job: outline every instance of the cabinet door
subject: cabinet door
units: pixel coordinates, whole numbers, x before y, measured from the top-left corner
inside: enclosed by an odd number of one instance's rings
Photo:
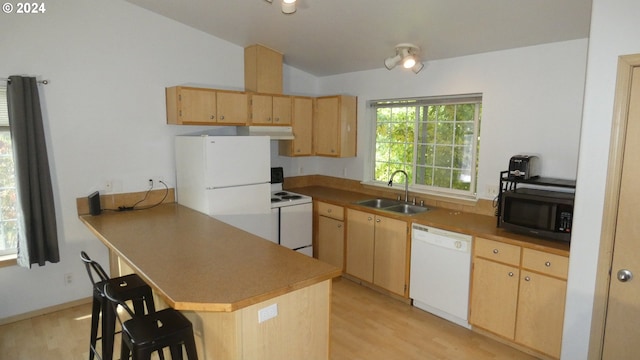
[[[344,222],[323,216],[318,216],[318,237],[317,241],[318,251],[318,259],[343,269],[344,259]]]
[[[376,216],[375,221],[374,262],[374,284],[379,286],[404,297],[406,292],[407,258],[407,222],[380,216]]]
[[[374,215],[356,210],[347,209],[347,238],[346,273],[347,273],[368,282],[373,282],[374,241]]]
[[[181,122],[191,124],[211,124],[216,122],[216,92],[208,89],[180,88],[178,100],[180,103],[179,109]]]
[[[338,122],[339,116],[339,102],[338,97],[327,97],[316,99],[316,116],[314,120],[314,146],[316,155],[339,157],[339,141],[338,137],[339,126]]]
[[[251,97],[251,124],[272,124],[272,96],[268,95],[264,95],[253,94]]]
[[[217,91],[217,123],[228,124],[246,124],[248,115],[248,101],[246,93],[234,92],[225,92]]]
[[[291,98],[287,96],[273,96],[272,101],[272,125],[291,125],[292,121],[291,119],[292,107]]]
[[[517,299],[518,295],[519,269],[514,267],[479,258],[474,258],[470,312],[470,323],[512,340],[514,339]]]
[[[519,343],[555,357],[559,359],[561,347],[566,291],[566,281],[523,270],[520,277],[520,284],[518,310],[515,339]]]
[[[313,102],[312,98],[300,97],[292,97],[292,118],[291,123],[295,140],[287,141],[279,140],[279,154],[285,156],[308,156],[312,155],[313,113]]]

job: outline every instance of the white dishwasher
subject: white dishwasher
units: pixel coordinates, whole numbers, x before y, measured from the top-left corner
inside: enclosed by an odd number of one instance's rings
[[[471,252],[472,236],[438,229],[417,224],[412,224],[411,262],[410,275],[410,296],[413,300],[413,305],[428,312],[462,326],[469,328],[468,320],[468,310],[471,258]]]

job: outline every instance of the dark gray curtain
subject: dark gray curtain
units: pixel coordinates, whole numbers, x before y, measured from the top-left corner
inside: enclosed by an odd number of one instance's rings
[[[7,86],[7,103],[11,136],[13,145],[18,201],[19,225],[18,246],[18,262],[21,266],[29,267],[33,264],[45,265],[46,260],[53,263],[59,262],[59,255],[56,220],[53,196],[38,89],[37,80],[32,77],[10,76]]]

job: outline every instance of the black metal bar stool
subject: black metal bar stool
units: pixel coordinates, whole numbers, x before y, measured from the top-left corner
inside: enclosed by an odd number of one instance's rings
[[[96,353],[96,346],[97,340],[102,339],[102,353],[99,357],[103,360],[112,360],[113,354],[114,338],[116,333],[115,329],[116,315],[110,301],[105,297],[104,290],[108,284],[112,294],[125,301],[132,301],[136,313],[141,314],[145,314],[145,305],[148,313],[155,313],[155,306],[151,289],[138,275],[133,274],[115,278],[110,278],[98,262],[93,261],[83,250],[80,256],[85,265],[90,279],[93,285],[93,297],[89,360],[93,360]],[[102,314],[102,333],[100,338],[97,337],[100,314]],[[98,278],[93,278],[95,273]],[[160,354],[161,359],[165,358]]]
[[[131,353],[134,360],[149,360],[153,352],[161,353],[164,348],[169,347],[172,360],[182,360],[183,345],[186,351],[189,360],[198,360],[197,353],[191,322],[181,313],[175,309],[169,308],[145,315],[132,311],[128,305],[113,292],[115,285],[107,283],[104,288],[105,297],[113,303],[114,311],[122,325],[122,340],[120,360],[128,360]],[[131,318],[122,322],[117,310],[118,305],[122,307],[127,311]]]

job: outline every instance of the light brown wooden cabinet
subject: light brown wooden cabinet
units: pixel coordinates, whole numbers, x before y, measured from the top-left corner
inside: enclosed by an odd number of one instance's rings
[[[317,258],[322,261],[326,262],[344,270],[344,208],[335,205],[322,202],[316,202],[317,224],[317,230],[316,234],[317,240]]]
[[[294,140],[283,140],[279,141],[279,154],[283,156],[311,156],[313,153],[312,143],[313,127],[313,98],[294,96],[292,99],[292,117],[291,124],[294,136]]]
[[[243,92],[191,87],[174,86],[166,89],[167,124],[190,125],[245,125],[247,121],[248,107],[247,94]]]
[[[282,94],[283,90],[283,55],[275,50],[257,44],[246,47],[244,51],[244,62],[245,90],[250,91],[264,93]]]
[[[566,296],[566,281],[568,269],[568,257],[482,238],[476,238],[474,250],[472,288],[470,308],[470,323],[546,355],[556,358],[560,357],[565,300]]]
[[[251,94],[250,97],[251,113],[250,120],[253,125],[291,125],[292,102],[291,101],[291,96],[262,94]]]
[[[407,280],[408,242],[408,224],[404,221],[351,209],[347,209],[346,264],[345,272],[348,274],[404,297],[408,296]]]
[[[321,156],[338,157],[355,157],[357,152],[356,147],[357,131],[357,97],[353,96],[337,95],[316,98],[316,107],[314,117],[314,127],[313,134],[315,155]]]

